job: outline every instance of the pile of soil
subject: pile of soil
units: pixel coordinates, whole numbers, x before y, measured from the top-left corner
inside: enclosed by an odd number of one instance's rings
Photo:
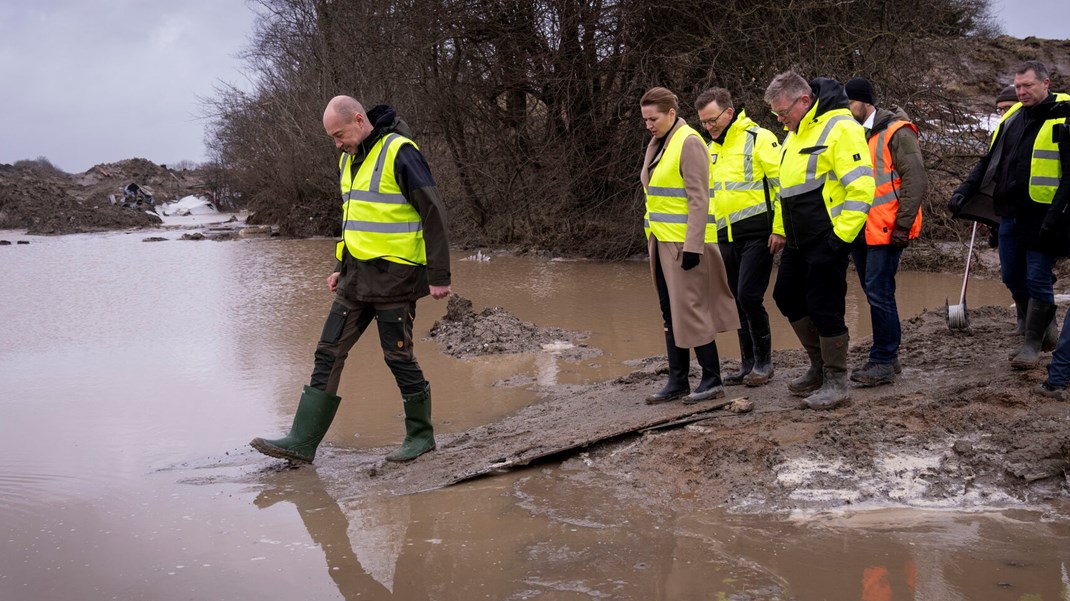
[[[579,342],[588,338],[590,332],[580,332],[550,327],[541,327],[521,320],[513,314],[500,307],[486,308],[478,314],[474,313],[472,301],[455,294],[449,297],[446,316],[434,323],[430,330],[430,336],[438,342],[444,353],[457,358],[466,358],[492,354],[530,353],[543,351],[552,352],[568,360],[579,360],[600,355],[601,351]]]
[[[132,183],[151,190],[156,203],[174,201],[191,194],[203,196],[207,193],[204,175],[198,170],[173,170],[144,159],[130,159],[115,163],[98,165],[81,174],[67,174],[42,161],[21,161],[15,165],[0,165],[0,229],[24,229],[31,234],[62,234],[145,227],[159,225],[162,220],[147,205],[127,208],[122,206],[123,188]]]

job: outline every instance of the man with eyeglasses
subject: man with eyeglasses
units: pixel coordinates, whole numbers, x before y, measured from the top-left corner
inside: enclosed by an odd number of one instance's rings
[[[1051,93],[1048,68],[1038,61],[1025,61],[1015,70],[1014,83],[1018,101],[1003,115],[991,140],[989,151],[977,164],[951,197],[947,207],[955,217],[999,226],[999,252],[1002,280],[1009,290],[1023,318],[1025,339],[1023,345],[1010,359],[1013,369],[1031,369],[1038,365],[1041,351],[1053,350],[1057,341],[1056,314],[1053,289],[1055,255],[1041,244],[1043,224],[1055,217],[1049,210],[1063,177],[1057,141],[1053,137],[1053,127],[1065,123],[1067,119],[1050,114],[1058,103],[1070,100],[1070,95]]]
[[[785,241],[779,201],[779,178],[780,148],[777,136],[750,119],[742,108],[737,113],[730,92],[723,88],[711,88],[701,93],[694,102],[700,121],[712,139],[708,146],[710,158],[710,201],[716,218],[718,246],[725,264],[730,287],[735,299],[740,322],[738,334],[741,356],[741,371],[723,378],[723,385],[759,386],[768,382],[774,371],[771,356],[772,341],[768,313],[763,304],[772,269],[773,256],[783,248]]]
[[[849,334],[845,321],[846,275],[850,246],[864,226],[875,192],[872,162],[862,126],[853,119],[843,84],[829,78],[817,78],[809,83],[793,71],[778,74],[766,89],[764,98],[787,131],[780,170],[782,216],[786,242],[773,292],[777,306],[788,319],[811,360],[807,371],[787,385],[792,394],[807,395],[802,406],[821,411],[836,408],[848,400],[847,357]]]
[[[995,102],[996,110],[999,115],[1005,114],[1012,106],[1018,102],[1017,94],[1014,85],[1007,85],[997,96]]]
[[[856,76],[845,84],[851,113],[864,128],[873,164],[876,189],[873,205],[868,214],[864,230],[855,242],[851,254],[870,308],[873,335],[868,360],[862,368],[853,370],[849,379],[863,386],[874,386],[893,383],[897,373],[901,328],[896,300],[896,277],[902,252],[920,233],[922,222],[922,197],[927,185],[927,178],[916,127],[901,109],[894,111],[876,107],[874,90],[870,80]]]

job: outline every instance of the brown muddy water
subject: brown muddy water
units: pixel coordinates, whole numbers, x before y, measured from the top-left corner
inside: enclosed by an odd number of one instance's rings
[[[585,490],[583,454],[436,491],[403,497],[332,498],[320,475],[337,478],[330,465],[280,471],[245,447],[251,437],[284,432],[311,365],[312,354],[330,299],[323,280],[333,265],[331,240],[177,241],[180,232],[170,231],[166,242],[145,243],[146,232],[32,238],[5,231],[0,238],[29,240],[31,244],[0,247],[0,594],[0,601],[130,599],[345,599],[464,600],[695,599],[964,600],[1065,601],[1070,599],[1070,522],[1063,508],[998,508],[972,514],[898,507],[855,513],[762,516],[647,509]],[[441,354],[432,340],[419,341],[416,353],[435,388],[436,422],[440,432],[457,432],[495,420],[534,400],[540,386],[603,380],[630,372],[628,361],[663,353],[656,301],[645,263],[606,264],[497,256],[488,261],[467,261],[455,254],[454,289],[481,308],[500,305],[528,322],[592,332],[587,343],[604,351],[600,357],[569,363],[551,353],[458,360]],[[358,448],[391,445],[402,437],[400,400],[372,335],[353,351],[342,386],[343,405],[327,439],[331,445]],[[900,311],[905,317],[958,298],[961,275],[902,273],[899,279]],[[867,308],[852,273],[848,315],[853,337],[869,335]],[[998,282],[973,280],[969,305],[1009,304],[1009,296]],[[444,301],[420,301],[416,328],[421,337],[445,310]],[[774,317],[774,343],[779,349],[797,344],[784,320]],[[719,339],[723,357],[739,356],[733,335]]]

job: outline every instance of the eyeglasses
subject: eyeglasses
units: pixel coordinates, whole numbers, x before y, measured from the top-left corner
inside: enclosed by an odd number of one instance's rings
[[[996,109],[997,113],[1001,114],[1005,114],[1013,105],[1010,105],[1002,107],[997,106]]]
[[[729,108],[725,108],[715,117],[711,119],[700,120],[700,124],[704,126],[709,126],[714,124]]]
[[[784,118],[788,115],[797,103],[801,100],[802,96],[799,96],[786,108],[781,111],[772,111],[773,114],[779,118]]]

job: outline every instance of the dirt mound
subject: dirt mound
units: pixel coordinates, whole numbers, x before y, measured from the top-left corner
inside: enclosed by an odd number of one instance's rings
[[[601,351],[579,342],[589,337],[589,333],[535,325],[521,320],[501,307],[486,308],[478,314],[474,312],[472,302],[455,294],[449,298],[446,316],[432,324],[430,334],[439,344],[444,352],[454,357],[462,358],[493,354],[527,353],[544,351],[553,352],[567,359],[577,360],[600,355]]]
[[[144,159],[130,159],[115,163],[97,165],[82,174],[66,174],[44,161],[21,161],[15,165],[0,165],[0,229],[23,229],[32,234],[62,234],[154,226],[160,223],[159,217],[145,211],[153,206],[144,204],[139,207],[122,207],[123,189],[131,183],[149,191],[157,203],[177,200],[191,194],[202,195],[206,193],[205,178],[199,170],[172,170]]]

